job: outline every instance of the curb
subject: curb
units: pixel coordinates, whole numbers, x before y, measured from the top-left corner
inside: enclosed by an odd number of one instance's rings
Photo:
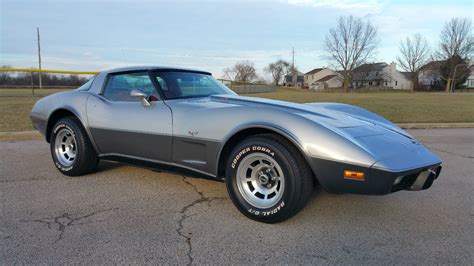
[[[397,123],[397,125],[404,129],[438,129],[459,128],[474,128],[474,123]],[[8,141],[29,140],[44,140],[44,136],[42,136],[39,132],[35,131],[21,131],[17,132],[0,132],[0,141]]]

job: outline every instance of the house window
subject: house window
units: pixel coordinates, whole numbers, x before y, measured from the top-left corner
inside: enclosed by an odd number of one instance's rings
[[[373,82],[371,81],[369,81],[369,85],[372,85]]]
[[[377,77],[379,73],[377,72],[375,74]]]
[[[397,86],[398,85],[398,81],[395,81],[395,86]]]
[[[388,86],[388,83],[385,79],[385,86]]]

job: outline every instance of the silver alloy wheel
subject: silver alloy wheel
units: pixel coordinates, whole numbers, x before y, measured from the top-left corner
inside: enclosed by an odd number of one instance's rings
[[[244,158],[237,168],[237,185],[240,193],[247,203],[255,207],[263,209],[272,207],[282,198],[285,186],[284,174],[280,166],[273,158],[266,154],[262,153],[252,153]]]
[[[71,166],[74,162],[77,153],[76,142],[75,138],[71,131],[67,128],[62,128],[56,135],[54,151],[55,149],[55,155],[60,164],[66,167]]]

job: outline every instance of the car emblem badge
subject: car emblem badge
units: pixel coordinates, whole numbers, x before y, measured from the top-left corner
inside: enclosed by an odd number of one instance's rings
[[[190,135],[193,137],[197,136],[199,133],[199,131],[193,131],[189,130],[188,133]]]

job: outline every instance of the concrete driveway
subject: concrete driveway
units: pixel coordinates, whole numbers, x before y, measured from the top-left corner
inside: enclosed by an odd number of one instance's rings
[[[301,213],[284,223],[269,225],[249,220],[239,213],[228,198],[224,183],[176,175],[109,162],[102,162],[97,173],[81,177],[67,177],[60,174],[52,164],[48,144],[42,141],[0,141],[1,210],[0,243],[2,264],[46,263],[51,264],[75,263],[94,264],[112,263],[225,264],[269,264],[274,263],[295,264],[474,264],[474,129],[434,129],[410,131],[444,159],[444,171],[430,190],[418,192],[404,191],[385,196],[333,195],[316,188],[308,205]]]

